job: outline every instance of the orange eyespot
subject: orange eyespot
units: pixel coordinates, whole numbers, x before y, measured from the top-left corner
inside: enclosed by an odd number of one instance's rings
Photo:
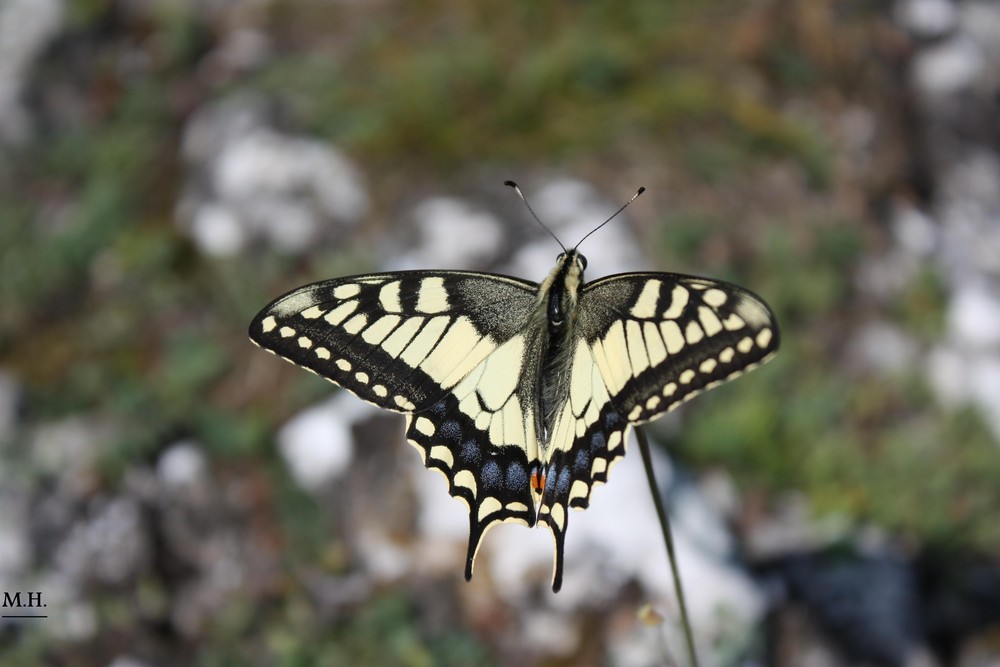
[[[536,468],[532,471],[531,478],[531,484],[535,492],[541,493],[545,486],[545,482],[546,478],[544,473],[540,468]]]

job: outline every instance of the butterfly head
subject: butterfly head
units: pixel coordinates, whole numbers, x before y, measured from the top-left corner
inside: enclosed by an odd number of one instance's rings
[[[546,281],[542,284],[542,289],[547,298],[547,314],[549,325],[552,330],[562,329],[575,308],[578,299],[578,295],[584,281],[584,272],[587,262],[585,257],[574,248],[566,251],[559,255],[555,266]]]
[[[584,272],[587,267],[587,260],[584,255],[574,248],[561,253],[557,258],[557,267],[562,269],[568,273],[573,272],[577,273],[581,281]]]

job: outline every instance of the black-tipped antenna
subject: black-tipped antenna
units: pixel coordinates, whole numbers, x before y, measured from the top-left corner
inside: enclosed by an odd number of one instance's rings
[[[622,212],[623,210],[645,191],[645,187],[640,187],[624,204],[607,219],[588,233],[574,246],[574,250],[582,244],[584,240],[609,222]]]
[[[525,205],[535,220],[555,239],[562,249],[564,253],[567,251],[565,247],[554,233],[541,221],[528,202],[518,185],[513,180],[506,180],[503,184],[514,189]]]

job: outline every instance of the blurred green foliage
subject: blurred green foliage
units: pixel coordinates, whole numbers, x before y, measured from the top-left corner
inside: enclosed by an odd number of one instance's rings
[[[826,185],[829,149],[819,132],[777,111],[743,88],[730,51],[712,48],[720,24],[732,27],[740,3],[724,0],[708,4],[687,0],[667,3],[642,2],[623,5],[603,2],[577,6],[572,12],[560,5],[484,4],[461,6],[447,0],[397,8],[391,19],[372,26],[337,48],[336,57],[323,53],[277,57],[249,85],[280,96],[300,124],[383,165],[418,162],[421,168],[464,169],[471,155],[486,163],[528,160],[540,154],[553,162],[608,153],[624,159],[640,146],[661,156],[670,151],[702,153],[701,164],[711,177],[716,171],[779,156],[800,161],[815,186]],[[337,32],[342,11],[333,6],[308,18]],[[708,164],[705,141],[710,141],[722,158]],[[290,17],[288,31],[300,26]]]
[[[233,618],[220,621],[226,628],[221,630],[226,639],[200,653],[190,664],[200,667],[222,667],[252,665],[267,665],[277,667],[303,667],[315,665],[397,665],[401,667],[417,667],[479,665],[489,666],[493,664],[484,648],[468,635],[451,630],[429,633],[418,626],[419,611],[414,601],[401,592],[377,596],[350,618],[340,622],[317,624],[307,609],[309,603],[294,596],[287,598],[284,608],[274,610],[275,618],[254,620],[248,610],[233,610]],[[247,644],[246,636],[258,623],[264,631],[253,644]]]
[[[186,116],[177,91],[191,86],[192,69],[212,44],[206,17],[193,6],[159,5],[135,24],[100,3],[83,2],[69,12],[70,35],[41,66],[38,85],[70,86],[89,106],[77,117],[52,119],[43,140],[5,156],[0,165],[5,205],[0,213],[0,292],[5,306],[0,316],[0,354],[29,385],[29,411],[39,417],[98,407],[118,416],[127,426],[109,471],[156,450],[168,436],[189,433],[222,452],[251,454],[267,443],[262,422],[252,426],[203,397],[236,373],[232,352],[242,345],[240,324],[274,293],[288,262],[251,259],[242,265],[200,259],[170,222],[181,178],[176,143]],[[798,160],[809,175],[823,172],[827,150],[816,133],[744,92],[729,71],[733,55],[705,47],[721,21],[731,23],[732,2],[637,3],[626,8],[602,2],[572,12],[553,6],[512,5],[465,7],[446,2],[409,6],[360,24],[360,30],[344,34],[345,7],[288,2],[275,4],[270,30],[278,48],[260,70],[202,95],[227,94],[234,88],[269,93],[290,111],[295,125],[345,145],[373,165],[395,163],[397,170],[462,169],[469,161],[564,160],[643,148],[664,152],[676,149],[693,163],[695,176],[714,183],[724,173],[780,156]],[[128,52],[130,35],[142,33],[149,63],[143,75],[125,78],[115,65]],[[301,49],[290,36],[302,32],[339,35],[335,48]],[[86,55],[88,66],[63,69],[60,58],[81,59]],[[285,401],[272,414],[286,414],[297,401]]]
[[[817,219],[800,221],[798,238],[775,233],[761,244],[762,260],[742,282],[758,288],[775,310],[782,330],[782,347],[774,361],[740,381],[709,393],[691,407],[678,443],[685,458],[697,466],[718,465],[730,470],[745,489],[795,489],[804,491],[818,514],[837,513],[942,547],[991,551],[1000,546],[1000,528],[991,509],[1000,506],[1000,464],[995,441],[979,414],[971,409],[955,413],[937,405],[924,387],[919,368],[890,375],[845,364],[847,336],[865,296],[853,282],[854,268],[864,253],[858,221]],[[928,271],[908,289],[896,318],[907,330],[932,341],[939,332],[944,302],[940,285]],[[698,254],[699,238],[688,235],[689,251]]]

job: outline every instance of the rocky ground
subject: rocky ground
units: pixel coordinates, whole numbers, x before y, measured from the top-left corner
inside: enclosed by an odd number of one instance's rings
[[[245,324],[272,297],[305,282],[361,271],[426,267],[484,269],[541,280],[558,250],[501,182],[521,180],[536,212],[566,244],[587,234],[640,184],[650,191],[584,246],[591,277],[640,268],[707,274],[743,283],[770,300],[783,327],[783,350],[775,362],[661,420],[650,429],[701,656],[705,665],[977,667],[1000,664],[1000,137],[1000,5],[982,0],[898,0],[892,3],[775,1],[734,8],[731,3],[637,3],[633,13],[615,8],[469,10],[445,1],[417,9],[373,4],[7,0],[0,13],[0,591],[43,594],[47,619],[0,619],[1,664],[142,667],[181,664],[622,665],[684,664],[676,602],[639,458],[627,456],[568,531],[564,590],[550,594],[551,539],[546,532],[505,525],[489,533],[472,583],[462,581],[468,514],[403,439],[400,421],[251,347]]]

